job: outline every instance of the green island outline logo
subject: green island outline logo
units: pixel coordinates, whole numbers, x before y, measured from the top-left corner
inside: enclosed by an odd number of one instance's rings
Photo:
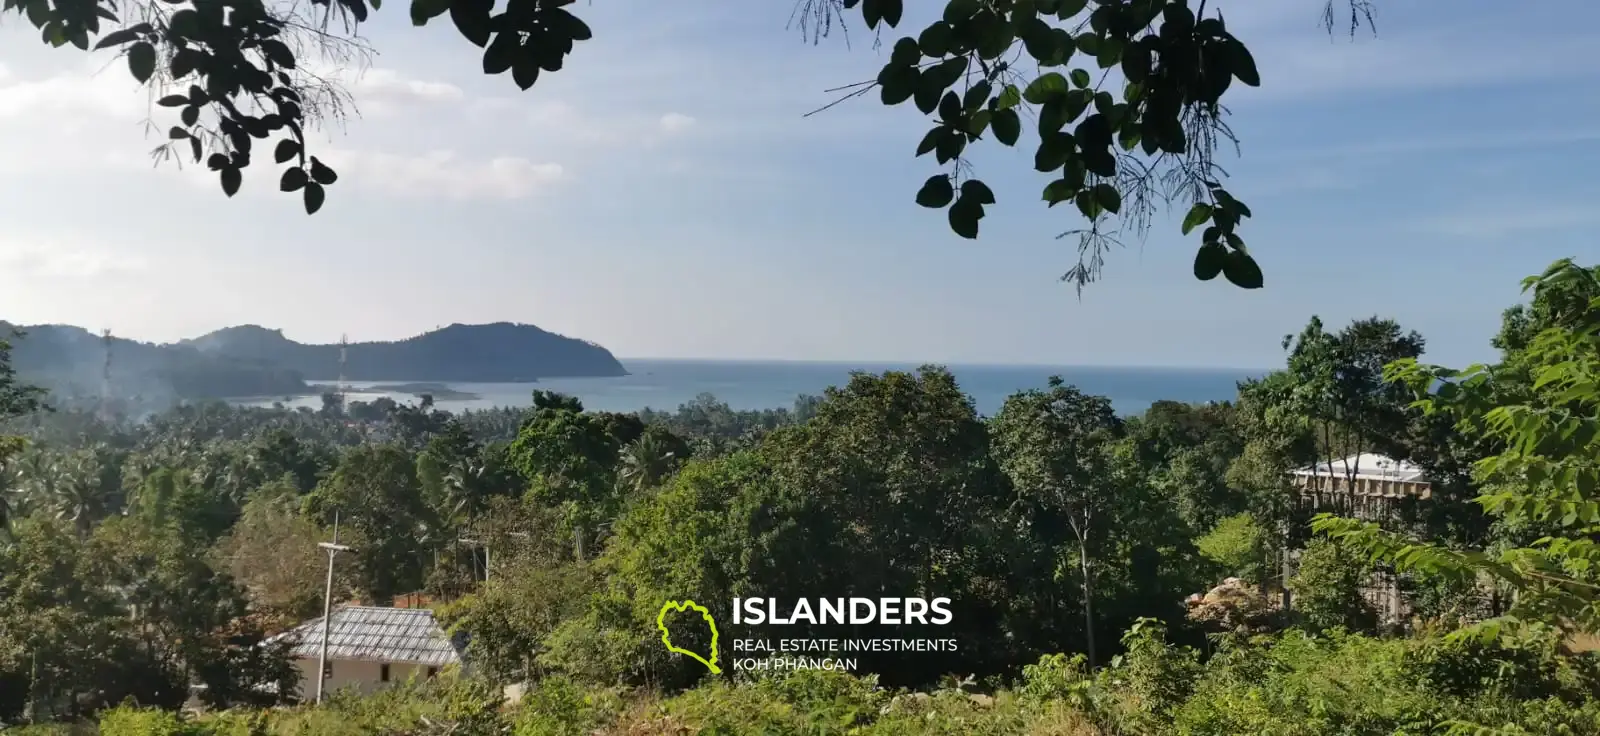
[[[688,656],[705,665],[712,674],[720,674],[721,670],[716,664],[718,657],[718,632],[715,621],[707,608],[696,604],[693,600],[675,601],[668,600],[664,603],[658,614],[657,625],[662,634],[661,638],[668,651]],[[675,646],[671,643],[670,634],[664,619],[669,612],[675,610],[680,612],[691,609],[701,614],[711,629],[710,659],[708,660],[695,652]]]

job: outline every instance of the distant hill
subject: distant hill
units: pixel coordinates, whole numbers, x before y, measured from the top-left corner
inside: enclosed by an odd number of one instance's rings
[[[353,381],[522,382],[552,377],[605,377],[626,375],[626,370],[608,350],[594,343],[555,334],[535,326],[502,322],[482,325],[455,324],[400,341],[349,343],[346,352],[345,377]],[[339,374],[339,344],[307,345],[286,338],[281,331],[250,325],[227,328],[181,343],[209,354],[276,365],[315,379],[335,379]]]
[[[286,338],[281,330],[248,325],[226,328],[174,344],[158,344],[113,337],[109,342],[113,357],[112,390],[115,396],[160,400],[298,395],[312,391],[306,378],[330,380],[339,376],[339,345],[306,345]],[[345,378],[356,381],[517,382],[550,377],[599,377],[627,375],[623,367],[607,349],[586,341],[557,335],[530,325],[499,323],[483,325],[453,325],[401,341],[348,344]],[[13,343],[12,361],[22,379],[47,388],[61,398],[99,396],[107,347],[101,336],[79,327],[64,325],[21,326],[23,337],[9,337],[13,325],[0,320],[0,337]]]
[[[112,337],[109,344],[113,361],[110,387],[114,398],[138,397],[147,402],[162,403],[175,399],[302,394],[310,390],[302,374],[276,365],[219,354],[206,354],[190,346],[157,344]],[[100,396],[104,380],[107,342],[100,336],[80,327],[65,325],[36,325],[19,327],[0,321],[0,338],[12,343],[12,362],[22,380],[47,388],[58,400]],[[12,329],[21,329],[23,336],[13,336]]]

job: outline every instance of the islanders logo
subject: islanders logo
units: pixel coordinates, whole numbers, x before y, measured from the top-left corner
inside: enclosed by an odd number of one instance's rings
[[[718,633],[715,621],[708,609],[695,603],[691,599],[682,601],[667,601],[660,610],[657,621],[663,643],[670,652],[681,654],[692,658],[708,667],[709,671],[714,674],[720,674],[721,670],[717,665],[718,655],[717,651]],[[674,611],[681,612],[688,610],[698,612],[709,626],[711,634],[709,659],[696,652],[676,646],[672,643],[666,620],[668,613]]]

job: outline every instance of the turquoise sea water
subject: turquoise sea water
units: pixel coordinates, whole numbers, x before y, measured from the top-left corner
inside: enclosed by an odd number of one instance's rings
[[[645,407],[670,411],[706,392],[737,409],[787,408],[801,394],[821,394],[825,388],[846,383],[852,371],[914,370],[917,366],[910,364],[621,359],[631,375],[613,378],[551,378],[535,383],[447,383],[451,388],[478,395],[476,400],[437,400],[437,407],[451,411],[530,404],[533,389],[549,390],[578,396],[588,409],[608,411],[634,411]],[[1233,399],[1237,381],[1266,373],[1262,370],[1187,368],[1150,368],[948,365],[964,390],[972,397],[979,412],[988,416],[998,410],[1006,397],[1019,390],[1044,387],[1049,376],[1058,375],[1088,393],[1108,396],[1120,413],[1138,413],[1159,399],[1195,402]],[[370,400],[382,394],[360,391],[373,383],[352,383],[351,400]],[[320,407],[320,396],[308,396],[282,402],[286,405]],[[397,401],[414,401],[412,395],[391,395]],[[247,402],[258,405],[271,405],[272,399]],[[332,379],[319,379],[313,383],[334,383]]]

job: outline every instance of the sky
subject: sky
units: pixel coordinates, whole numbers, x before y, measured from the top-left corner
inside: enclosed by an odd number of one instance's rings
[[[397,339],[453,323],[522,322],[597,342],[623,357],[1238,367],[1281,365],[1281,339],[1317,314],[1332,326],[1378,314],[1426,336],[1429,361],[1455,365],[1489,358],[1500,311],[1519,300],[1519,281],[1561,257],[1600,262],[1592,230],[1600,221],[1600,67],[1592,63],[1600,10],[1592,1],[1380,0],[1376,35],[1319,30],[1322,0],[1210,0],[1255,55],[1264,84],[1227,93],[1240,150],[1222,155],[1232,191],[1255,212],[1241,231],[1266,274],[1266,289],[1246,291],[1191,276],[1196,238],[1177,231],[1183,208],[1159,215],[1147,236],[1107,255],[1105,279],[1079,292],[1058,278],[1077,262],[1076,242],[1055,237],[1083,224],[1073,207],[1045,208],[1030,149],[981,144],[976,171],[998,193],[976,242],[952,235],[941,212],[917,207],[912,196],[938,163],[912,154],[929,123],[910,104],[886,109],[872,95],[803,118],[835,97],[826,90],[875,77],[896,37],[917,33],[939,3],[918,3],[878,47],[859,21],[812,44],[790,23],[789,2],[633,1],[573,5],[595,35],[529,91],[481,72],[479,54],[445,19],[415,29],[402,2],[383,8],[360,31],[371,57],[335,73],[349,88],[359,114],[315,133],[314,144],[342,174],[319,215],[306,216],[297,197],[277,192],[275,167],[262,155],[238,197],[226,199],[212,173],[147,157],[177,116],[151,105],[114,53],[49,48],[14,14],[0,26],[0,319],[22,324],[65,323],[148,341],[174,341],[233,324],[264,324],[305,343]]]

